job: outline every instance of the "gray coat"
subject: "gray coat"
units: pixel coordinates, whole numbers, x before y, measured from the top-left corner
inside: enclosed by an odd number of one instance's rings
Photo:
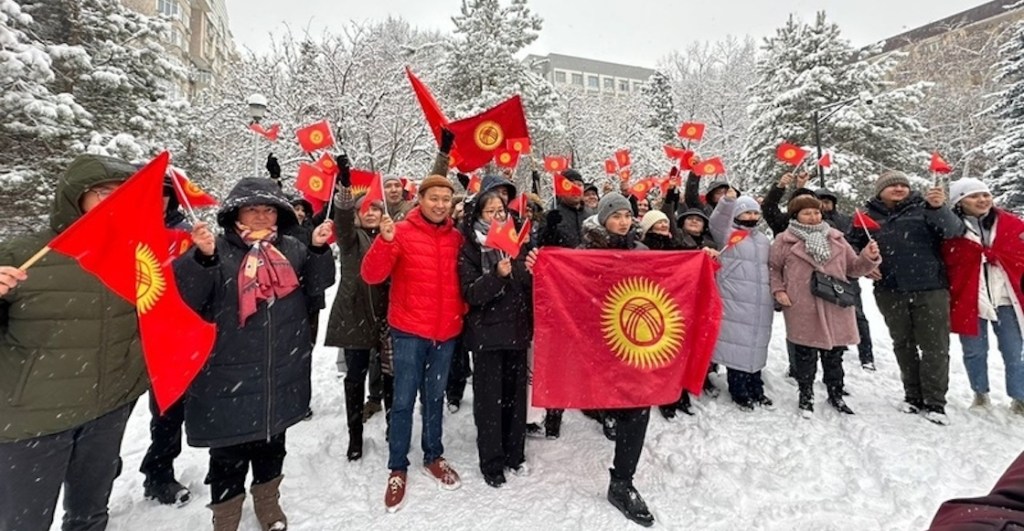
[[[712,213],[710,226],[714,240],[724,246],[719,260],[722,266],[716,276],[723,305],[722,322],[713,360],[729,368],[749,372],[761,371],[766,364],[774,310],[774,302],[770,292],[769,266],[770,242],[763,233],[753,229],[740,243],[728,245],[730,236],[737,227],[732,223],[735,199],[723,198]]]

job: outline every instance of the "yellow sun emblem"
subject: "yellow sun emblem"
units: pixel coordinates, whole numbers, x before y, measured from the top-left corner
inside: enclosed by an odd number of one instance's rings
[[[697,132],[696,127],[690,126],[692,127],[687,128],[686,133],[689,136],[695,136]]]
[[[315,192],[318,192],[322,190],[324,186],[323,180],[320,178],[315,176],[310,178],[309,183],[309,188]]]
[[[188,182],[185,187],[186,194],[192,197],[198,197],[202,196],[204,192],[199,186],[192,182]]]
[[[602,330],[606,341],[616,355],[630,366],[645,369],[657,369],[669,363],[679,352],[685,332],[683,318],[676,303],[660,285],[646,278],[634,277],[621,280],[606,295],[602,312]]]
[[[796,151],[793,149],[787,149],[784,153],[784,157],[788,159],[790,159],[796,156]]]
[[[490,120],[486,120],[476,127],[474,134],[474,139],[477,145],[480,149],[489,151],[497,148],[504,140],[504,134],[500,125],[496,122]]]
[[[154,307],[156,303],[165,292],[167,287],[165,278],[156,255],[150,247],[143,243],[139,243],[135,252],[136,264],[136,280],[137,310],[139,314],[144,314]]]
[[[367,193],[369,190],[369,186],[363,185],[353,185],[350,190],[351,195],[356,199],[359,195]]]
[[[310,133],[309,138],[310,142],[316,145],[321,144],[324,140],[324,134],[320,131],[314,131]]]

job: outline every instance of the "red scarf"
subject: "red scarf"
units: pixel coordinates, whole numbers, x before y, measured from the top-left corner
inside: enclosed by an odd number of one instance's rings
[[[277,237],[277,228],[260,231],[252,231],[240,223],[236,223],[241,238],[251,248],[243,259],[238,275],[239,309],[240,326],[244,326],[248,318],[256,312],[259,301],[264,300],[268,301],[268,305],[272,305],[276,299],[288,295],[299,286],[298,278],[289,261],[273,244]]]

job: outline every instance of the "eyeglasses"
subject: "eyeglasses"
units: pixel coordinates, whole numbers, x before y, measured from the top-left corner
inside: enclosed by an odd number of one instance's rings
[[[496,217],[503,217],[507,214],[507,210],[503,209],[492,209],[488,210],[485,210],[480,213],[485,216]]]
[[[112,194],[117,190],[117,186],[101,186],[103,187],[91,188],[87,189],[86,193],[94,193],[100,199],[104,199]]]

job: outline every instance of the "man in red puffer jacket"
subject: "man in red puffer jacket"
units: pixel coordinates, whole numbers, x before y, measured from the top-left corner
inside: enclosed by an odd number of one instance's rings
[[[380,237],[374,241],[361,264],[361,275],[367,284],[379,284],[390,278],[388,321],[391,328],[393,344],[394,396],[389,437],[389,477],[385,497],[386,508],[390,513],[399,510],[404,502],[413,412],[418,389],[423,389],[422,408],[424,466],[427,473],[437,481],[442,489],[455,490],[461,485],[460,478],[443,457],[442,433],[443,401],[456,336],[460,334],[466,306],[461,294],[457,263],[462,237],[450,217],[454,188],[446,177],[432,175],[423,180],[419,189],[419,205],[397,224],[386,214],[380,224]]]

